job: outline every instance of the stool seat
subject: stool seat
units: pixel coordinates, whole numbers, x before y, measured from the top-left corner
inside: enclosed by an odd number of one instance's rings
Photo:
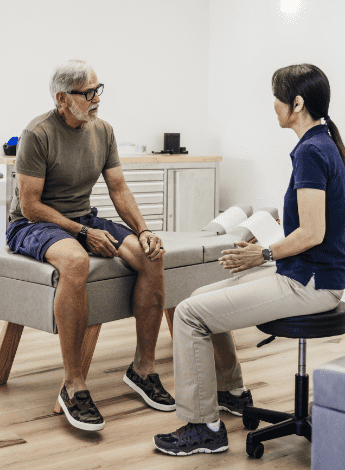
[[[345,334],[345,302],[341,302],[335,309],[321,313],[284,318],[257,325],[257,328],[264,333],[274,336],[290,338],[320,338]]]

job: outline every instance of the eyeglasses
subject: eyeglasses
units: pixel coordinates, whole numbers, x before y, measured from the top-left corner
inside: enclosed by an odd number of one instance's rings
[[[87,101],[90,101],[94,99],[96,92],[99,97],[101,95],[104,89],[104,84],[99,84],[96,89],[92,89],[84,92],[81,92],[73,90],[67,94],[77,94],[84,95]]]

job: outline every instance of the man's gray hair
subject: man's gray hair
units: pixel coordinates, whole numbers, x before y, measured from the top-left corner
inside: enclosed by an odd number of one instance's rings
[[[77,60],[69,60],[60,64],[54,71],[51,77],[49,86],[50,88],[50,92],[56,107],[61,107],[56,98],[56,94],[59,92],[69,93],[75,86],[82,87],[88,83],[90,79],[92,67],[88,62]]]

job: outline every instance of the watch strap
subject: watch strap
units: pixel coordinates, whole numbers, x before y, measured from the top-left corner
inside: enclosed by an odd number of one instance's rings
[[[87,232],[89,228],[88,226],[83,225],[81,230],[80,231],[77,235],[77,241],[78,241],[82,244],[84,244],[86,242],[87,236]]]

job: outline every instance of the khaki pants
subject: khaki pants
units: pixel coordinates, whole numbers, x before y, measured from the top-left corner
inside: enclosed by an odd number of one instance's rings
[[[196,290],[191,297],[180,303],[176,308],[174,316],[174,329],[173,333],[174,345],[175,396],[177,408],[177,416],[184,421],[196,423],[212,422],[219,419],[217,399],[217,390],[229,390],[243,386],[242,373],[231,331],[286,317],[318,313],[334,309],[339,303],[344,290],[316,290],[313,276],[306,287],[294,280],[276,273],[276,267],[263,265],[236,274],[227,280],[215,283]]]

